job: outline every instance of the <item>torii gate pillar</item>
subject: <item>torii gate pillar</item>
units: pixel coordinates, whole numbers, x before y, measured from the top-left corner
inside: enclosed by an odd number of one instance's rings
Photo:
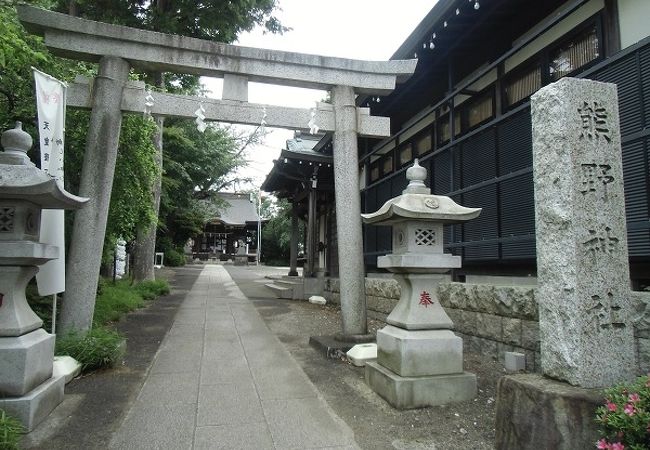
[[[360,216],[361,210],[359,188],[358,152],[357,139],[357,118],[354,88],[347,86],[335,86],[331,92],[335,118],[335,129],[333,137],[333,156],[335,187],[335,195],[339,265],[340,295],[342,314],[342,329],[343,339],[367,335],[367,320],[365,290],[365,275],[364,271],[362,229]]]
[[[119,57],[105,56],[100,59],[98,76],[94,80],[92,110],[80,183],[79,194],[90,199],[85,208],[76,212],[68,259],[67,273],[75,275],[66,277],[66,287],[60,326],[63,331],[76,330],[88,330],[92,322],[102,253],[119,141],[122,118],[121,104],[123,87],[128,77],[130,67],[127,61]]]

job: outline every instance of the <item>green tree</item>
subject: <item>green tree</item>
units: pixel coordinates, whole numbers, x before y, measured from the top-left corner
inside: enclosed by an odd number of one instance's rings
[[[256,26],[262,26],[270,33],[281,33],[288,31],[272,13],[278,8],[276,0],[206,0],[198,2],[190,0],[56,0],[54,9],[78,17],[154,31],[187,36],[226,43],[233,43],[240,33],[251,30]],[[201,88],[197,76],[183,74],[167,74],[164,78],[167,91],[197,94]],[[147,74],[147,80],[150,84],[158,86],[159,74]]]
[[[42,7],[52,7],[86,18],[171,33],[190,35],[195,37],[232,42],[239,32],[260,24],[273,32],[285,30],[272,15],[277,0],[245,0],[197,2],[167,0],[120,0],[78,1],[36,0],[29,2]],[[48,53],[40,38],[27,34],[18,21],[14,8],[0,7],[0,21],[3,25],[3,32],[0,36],[0,124],[4,130],[13,125],[13,120],[22,119],[31,135],[35,137],[35,111],[31,65],[65,81],[71,81],[76,73],[93,75],[96,69],[93,65],[63,60]],[[119,150],[104,254],[118,235],[128,237],[151,221],[155,214],[150,195],[145,195],[151,174],[157,172],[151,165],[151,150],[152,128],[138,117],[124,118],[122,130],[123,139]],[[167,181],[181,189],[190,186],[188,191],[191,199],[184,203],[182,196],[170,195],[169,209],[172,213],[158,221],[174,232],[172,242],[180,242],[188,230],[195,229],[205,212],[196,198],[228,184],[227,171],[218,176],[201,177],[191,165],[201,161],[199,157],[184,160],[167,152],[167,161],[175,159],[188,166],[176,172],[186,172],[192,175],[188,184],[181,176],[181,182],[168,175]],[[78,192],[79,170],[82,166],[88,120],[88,112],[69,111],[66,127],[66,187],[73,192]],[[164,78],[167,88],[191,94],[199,94],[200,88],[197,77],[171,74],[140,74],[134,75],[151,83]],[[203,150],[212,157],[201,160],[209,166],[217,159],[215,151],[224,146],[207,147],[201,144],[194,147],[197,151]],[[222,155],[221,167],[236,167],[232,153]],[[37,161],[38,151],[36,147],[33,157]],[[194,129],[193,122],[183,126]],[[173,205],[174,200],[179,202],[180,208]],[[242,142],[235,136],[235,144]]]
[[[0,127],[2,131],[13,127],[13,122],[19,120],[23,122],[26,130],[34,139],[34,148],[30,155],[34,161],[39,161],[38,131],[36,127],[36,107],[32,66],[64,81],[71,81],[78,74],[92,76],[96,73],[93,65],[57,58],[50,54],[39,37],[28,34],[19,23],[14,8],[2,7],[0,11],[0,22],[6,27],[0,38]],[[117,163],[116,176],[114,181],[104,251],[105,258],[110,258],[115,240],[121,236],[128,240],[133,238],[137,228],[152,222],[154,215],[150,203],[150,184],[157,173],[152,165],[153,150],[151,136],[154,130],[153,124],[136,115],[126,115],[123,121]],[[78,189],[89,119],[88,111],[69,110],[66,115],[65,185],[67,190],[76,193]],[[42,6],[47,6],[47,2],[35,2]]]
[[[259,131],[249,135],[234,132],[230,127],[218,126],[209,126],[204,133],[200,133],[192,121],[171,119],[166,122],[164,133],[164,170],[162,182],[161,208],[159,214],[159,251],[167,251],[170,246],[179,251],[188,240],[201,232],[206,221],[210,216],[216,214],[215,208],[208,205],[218,205],[215,193],[230,188],[241,179],[233,175],[234,171],[247,163],[244,157],[247,146],[259,139]]]
[[[82,72],[86,70],[83,64],[74,63],[53,57],[44,46],[41,38],[27,33],[19,22],[15,9],[10,5],[0,7],[0,22],[2,29],[0,36],[0,129],[5,130],[13,127],[15,121],[23,121],[24,129],[34,137],[36,136],[36,109],[32,71],[32,67],[36,67],[61,79],[66,80],[73,78],[75,72]],[[36,0],[35,4],[42,6],[48,3]]]
[[[288,265],[290,261],[291,224],[292,210],[292,204],[285,199],[279,199],[275,204],[265,207],[263,202],[263,211],[266,209],[270,214],[269,219],[263,228],[262,233],[262,259],[266,264],[273,265]],[[297,238],[299,243],[303,241],[303,227],[299,226],[299,234]],[[266,218],[266,214],[261,214]]]
[[[271,33],[280,33],[287,30],[273,14],[277,7],[277,0],[206,0],[198,2],[190,0],[57,0],[55,9],[76,16],[104,22],[163,32],[228,43],[233,42],[241,32],[249,31],[256,25],[264,26]]]
[[[188,36],[227,43],[233,42],[240,32],[249,30],[257,25],[264,26],[269,32],[280,33],[286,30],[273,15],[277,0],[210,0],[199,2],[184,0],[56,0],[56,9],[75,16],[155,31]],[[155,227],[144,227],[139,230],[134,248],[135,261],[133,266],[135,278],[140,280],[153,278],[153,244],[157,240]],[[168,91],[197,95],[200,91],[198,76],[182,74],[146,73],[143,77],[148,83]],[[162,180],[158,179],[152,182],[151,204],[157,215],[160,211]],[[199,218],[197,214],[185,215],[178,216],[180,229],[190,229]],[[159,169],[163,167],[165,158],[162,150],[165,132],[162,140],[156,138],[157,158]],[[184,211],[188,213],[195,210],[191,205]],[[159,223],[168,223],[168,218],[160,218]],[[172,236],[171,241],[176,243],[178,236]],[[163,128],[162,119],[159,119],[159,127]],[[163,244],[168,247],[169,239]]]

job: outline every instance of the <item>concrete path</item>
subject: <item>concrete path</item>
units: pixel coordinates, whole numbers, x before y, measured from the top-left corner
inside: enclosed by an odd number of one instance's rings
[[[222,266],[207,264],[179,309],[173,325],[161,346],[139,394],[122,424],[113,437],[110,448],[117,449],[313,449],[317,448],[358,449],[351,430],[329,407],[295,361],[278,340],[268,329],[254,307],[242,293]]]

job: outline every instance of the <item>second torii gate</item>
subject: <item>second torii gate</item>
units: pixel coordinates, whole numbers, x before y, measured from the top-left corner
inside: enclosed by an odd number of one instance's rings
[[[70,86],[68,105],[92,109],[79,195],[91,198],[86,208],[76,213],[72,241],[70,245],[65,299],[66,307],[75,311],[74,317],[61,326],[87,330],[91,324],[119,138],[122,111],[143,112],[145,100],[144,86],[127,82],[130,67],[151,71],[183,73],[224,78],[223,100],[218,100],[153,92],[152,114],[193,118],[199,104],[204,104],[206,120],[258,125],[264,117],[267,126],[306,130],[313,113],[320,130],[334,132],[333,149],[343,336],[351,339],[367,333],[358,162],[357,135],[383,137],[390,136],[389,118],[370,116],[368,108],[358,108],[355,103],[355,94],[384,95],[390,93],[398,82],[404,82],[415,70],[417,60],[365,61],[235,46],[181,36],[153,32],[86,20],[29,6],[17,6],[19,17],[25,28],[44,37],[45,45],[56,55],[84,61],[99,62],[99,72],[92,84],[80,82]],[[325,90],[331,91],[332,105],[319,103],[315,110],[248,103],[248,81]]]

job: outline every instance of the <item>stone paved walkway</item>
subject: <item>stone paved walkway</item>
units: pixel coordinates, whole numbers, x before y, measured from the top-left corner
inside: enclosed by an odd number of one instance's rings
[[[316,448],[357,449],[351,429],[335,415],[295,361],[266,326],[254,307],[236,285],[222,266],[206,265],[178,312],[173,325],[160,348],[140,393],[111,442],[112,449],[312,449]]]

